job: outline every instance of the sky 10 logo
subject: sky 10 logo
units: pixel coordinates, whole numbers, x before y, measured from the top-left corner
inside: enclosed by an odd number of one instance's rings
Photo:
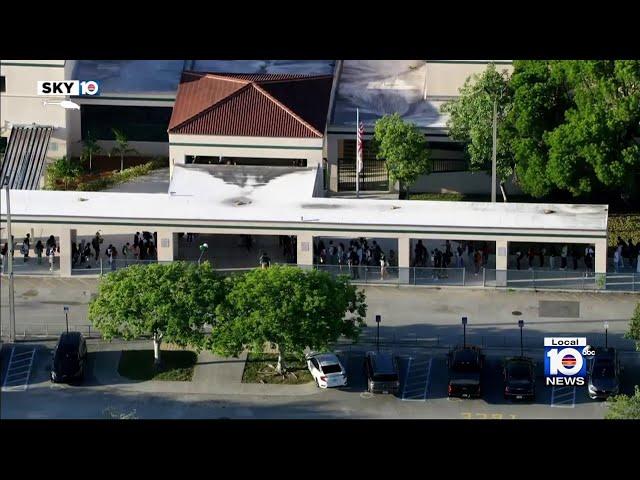
[[[584,386],[587,368],[587,359],[595,354],[591,346],[587,345],[586,337],[544,337],[545,357],[545,379],[546,385],[561,386]]]
[[[38,95],[53,96],[93,96],[98,94],[99,90],[98,82],[92,80],[88,81],[70,80],[66,80],[64,81],[38,81]]]

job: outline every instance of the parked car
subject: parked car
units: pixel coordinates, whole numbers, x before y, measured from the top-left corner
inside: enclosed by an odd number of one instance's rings
[[[85,370],[87,358],[87,352],[86,341],[80,332],[66,332],[61,334],[58,342],[53,352],[53,363],[50,376],[52,382],[56,383],[63,382],[76,382],[81,383],[84,379]]]
[[[364,370],[367,383],[367,391],[371,393],[397,393],[399,389],[399,371],[397,359],[391,353],[370,351],[365,354]]]
[[[448,355],[447,363],[449,370],[448,397],[480,398],[482,392],[481,387],[481,382],[482,378],[481,373],[484,361],[484,356],[479,347],[466,345],[462,347],[458,346],[453,349]]]
[[[595,399],[605,399],[610,396],[619,394],[621,369],[619,360],[615,348],[596,348],[594,357],[590,362],[588,372],[588,393],[590,398]]]
[[[505,359],[503,372],[504,384],[504,399],[521,400],[526,399],[531,400],[535,398],[535,386],[536,382],[535,369],[535,364],[531,358],[527,357],[513,357]]]
[[[332,353],[312,353],[306,356],[307,364],[310,372],[319,388],[326,388],[343,386],[347,386],[347,372],[336,355]]]

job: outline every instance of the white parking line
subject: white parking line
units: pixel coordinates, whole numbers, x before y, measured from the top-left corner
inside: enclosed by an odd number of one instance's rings
[[[551,396],[551,402],[550,406],[557,408],[575,408],[576,391],[576,387],[559,387],[553,386]]]
[[[402,398],[403,401],[426,401],[428,390],[430,383],[430,378],[432,362],[432,358],[415,361],[410,357],[407,369],[403,391]],[[410,373],[413,368],[414,373]]]
[[[36,350],[35,348],[17,354],[15,354],[15,345],[12,349],[2,389],[2,391],[25,391],[28,387],[30,375]]]

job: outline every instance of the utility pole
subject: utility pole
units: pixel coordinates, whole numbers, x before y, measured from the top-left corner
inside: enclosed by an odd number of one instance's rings
[[[6,188],[6,206],[7,210],[6,215],[7,226],[8,246],[7,258],[9,282],[9,320],[10,324],[9,335],[9,342],[14,344],[16,337],[15,312],[14,287],[13,258],[13,251],[14,247],[13,243],[11,227],[10,197],[9,184],[9,178],[7,175],[4,179],[4,185]]]
[[[497,96],[494,96],[493,109],[493,129],[492,138],[493,142],[492,151],[492,176],[491,199],[491,203],[496,203],[496,194],[497,172]]]

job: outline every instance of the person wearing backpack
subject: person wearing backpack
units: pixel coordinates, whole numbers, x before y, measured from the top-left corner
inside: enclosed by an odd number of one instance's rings
[[[265,269],[269,267],[270,265],[270,259],[266,252],[262,252],[259,261],[260,264],[262,269]]]

